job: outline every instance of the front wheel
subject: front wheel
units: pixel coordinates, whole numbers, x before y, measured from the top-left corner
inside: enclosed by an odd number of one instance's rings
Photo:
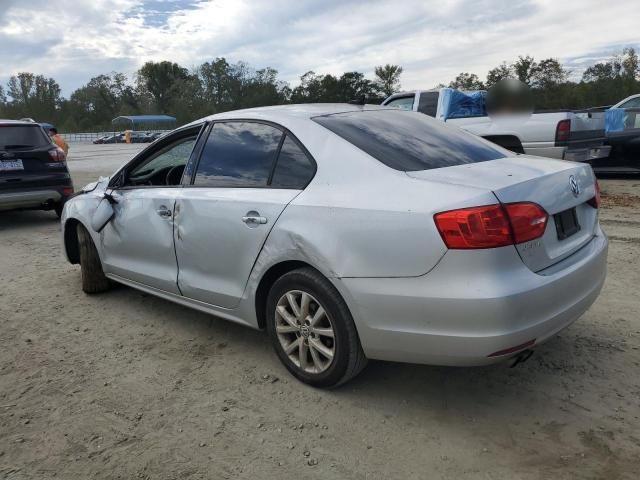
[[[309,268],[304,268],[287,273],[275,282],[270,291],[267,301],[267,329],[277,354],[284,365],[294,376],[305,383],[317,387],[335,387],[351,379],[361,371],[366,364],[366,358],[360,344],[354,322],[346,304],[334,286],[316,270]]]
[[[100,259],[96,248],[89,233],[84,226],[79,224],[77,227],[77,231],[79,247],[82,285],[82,290],[86,293],[90,294],[104,292],[110,288],[110,280],[104,275]]]

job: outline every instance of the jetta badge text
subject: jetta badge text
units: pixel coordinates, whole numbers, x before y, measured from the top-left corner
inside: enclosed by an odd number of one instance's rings
[[[574,196],[577,197],[580,193],[580,187],[578,182],[575,176],[570,174],[569,181],[570,188]]]

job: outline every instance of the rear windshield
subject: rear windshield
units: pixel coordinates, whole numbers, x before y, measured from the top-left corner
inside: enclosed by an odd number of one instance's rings
[[[457,128],[448,126],[421,113],[395,110],[375,110],[352,112],[315,117],[313,120],[346,140],[389,167],[402,171],[417,171],[485,161],[512,156],[510,152]]]
[[[52,143],[39,125],[0,125],[0,150],[19,149],[48,146]]]

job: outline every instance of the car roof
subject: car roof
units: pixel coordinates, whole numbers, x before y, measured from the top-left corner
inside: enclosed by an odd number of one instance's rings
[[[0,125],[14,125],[35,126],[40,126],[40,124],[32,122],[20,120],[2,119],[0,119]]]
[[[621,105],[622,105],[628,101],[634,99],[638,97],[640,97],[640,94],[635,94],[630,96],[629,96],[617,103],[612,107],[610,108],[616,108]]]
[[[285,123],[288,121],[310,119],[314,117],[343,113],[377,110],[389,110],[390,107],[369,104],[359,105],[344,103],[318,103],[316,104],[296,104],[258,107],[231,111],[215,114],[195,121],[186,126],[195,125],[206,121],[210,121],[228,119],[252,119],[270,121],[278,123]]]

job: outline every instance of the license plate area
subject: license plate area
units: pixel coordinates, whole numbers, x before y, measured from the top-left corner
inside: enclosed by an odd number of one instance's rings
[[[577,233],[581,228],[578,222],[576,208],[572,208],[558,213],[553,216],[556,228],[558,240],[563,240]]]
[[[22,159],[17,159],[15,160],[0,160],[0,171],[19,171],[24,170],[24,168]]]

